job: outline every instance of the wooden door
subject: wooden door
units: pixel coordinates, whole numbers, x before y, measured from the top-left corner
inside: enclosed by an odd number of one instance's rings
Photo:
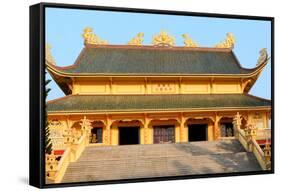
[[[174,143],[175,141],[175,130],[174,126],[155,126],[154,129],[154,143]]]

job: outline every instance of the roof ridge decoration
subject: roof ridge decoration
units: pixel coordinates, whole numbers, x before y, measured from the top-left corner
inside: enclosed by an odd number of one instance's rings
[[[45,60],[50,63],[54,65],[56,65],[56,63],[51,53],[51,48],[52,48],[50,44],[46,43],[45,48]]]
[[[171,47],[175,45],[175,38],[167,33],[166,31],[162,30],[158,34],[153,36],[152,40],[152,44],[156,46],[166,46]]]
[[[94,33],[92,28],[88,27],[86,27],[83,32],[82,37],[84,38],[84,42],[85,46],[87,44],[97,45],[102,44],[107,44],[109,43],[105,40],[103,40]]]
[[[198,44],[190,38],[188,34],[182,34],[182,36],[184,39],[185,48],[186,47],[198,47]]]
[[[139,46],[144,45],[142,44],[143,42],[144,33],[142,32],[140,32],[128,42],[128,45],[134,45]]]
[[[259,52],[260,54],[259,58],[258,58],[256,66],[258,66],[268,61],[268,56],[267,49],[266,48],[262,48]]]
[[[217,48],[234,48],[234,45],[236,41],[234,35],[232,33],[228,32],[226,35],[226,38],[222,41],[216,45],[214,46]]]
[[[158,34],[154,35],[152,39],[152,45],[157,46],[168,47],[172,47],[176,45],[174,36],[171,35],[166,32],[167,31],[161,30]],[[83,31],[82,37],[84,38],[84,45],[90,44],[93,45],[107,45],[108,41],[102,39],[94,33],[92,28],[90,27],[86,27]],[[229,32],[228,32],[225,39],[214,46],[216,48],[228,48],[233,49],[236,42],[236,40],[233,34]],[[129,45],[136,46],[142,46],[143,44],[144,38],[144,34],[143,32],[139,32],[136,36],[131,39],[127,44]],[[184,47],[201,47],[199,44],[192,39],[190,37],[187,33],[183,34],[182,35],[183,39]]]

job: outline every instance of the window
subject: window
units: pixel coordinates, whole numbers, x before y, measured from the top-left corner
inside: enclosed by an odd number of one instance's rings
[[[232,137],[234,136],[233,125],[232,123],[224,123],[222,124],[221,125],[221,137]]]
[[[92,129],[91,130],[90,139],[90,143],[102,143],[102,128],[100,127],[96,127]]]

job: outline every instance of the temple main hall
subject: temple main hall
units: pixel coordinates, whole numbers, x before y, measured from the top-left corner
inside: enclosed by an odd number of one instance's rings
[[[192,143],[196,144],[204,142],[205,146],[220,141],[238,141],[247,150],[253,152],[263,152],[262,159],[256,159],[263,169],[269,169],[268,161],[262,166],[269,151],[270,135],[271,101],[248,93],[252,88],[269,61],[266,49],[261,49],[259,56],[257,52],[257,62],[255,68],[245,68],[239,63],[239,59],[233,51],[235,44],[235,39],[231,33],[227,33],[226,38],[212,47],[200,46],[186,34],[182,35],[184,46],[176,46],[174,37],[163,31],[153,36],[151,45],[143,45],[144,33],[139,33],[125,45],[112,45],[95,34],[91,28],[85,28],[83,33],[84,47],[73,65],[63,67],[56,64],[49,47],[46,47],[46,67],[53,80],[66,95],[63,97],[48,101],[46,105],[53,149],[52,155],[48,155],[47,160],[52,156],[61,156],[59,163],[68,156],[70,163],[80,160],[88,149],[111,148],[126,148],[121,146],[133,146],[137,148],[141,148],[146,145],[157,147],[157,145],[176,145]],[[67,164],[64,170],[57,169],[55,173],[46,175],[56,182],[61,182],[67,169]],[[264,148],[268,148],[265,153]]]

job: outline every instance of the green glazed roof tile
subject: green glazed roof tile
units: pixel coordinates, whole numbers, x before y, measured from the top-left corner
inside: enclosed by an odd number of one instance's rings
[[[264,99],[245,94],[192,94],[180,95],[175,95],[78,95],[66,96],[66,97],[51,101],[47,103],[47,111],[50,112],[75,112],[73,111],[81,112],[94,111],[98,112],[103,111],[124,111],[128,110],[141,111],[148,110],[150,111],[159,110],[196,109],[205,108],[203,109],[222,108],[233,108],[258,107],[262,106],[271,107],[271,101]]]
[[[95,74],[99,73],[108,74],[160,74],[162,75],[169,74],[240,74],[249,73],[252,69],[246,69],[241,67],[232,51],[219,51],[204,49],[188,49],[180,48],[182,49],[166,48],[147,48],[141,47],[137,48],[123,47],[105,47],[86,47],[81,53],[75,65],[71,67],[60,68],[60,70],[70,73],[77,73],[81,74],[86,73],[91,73]]]

